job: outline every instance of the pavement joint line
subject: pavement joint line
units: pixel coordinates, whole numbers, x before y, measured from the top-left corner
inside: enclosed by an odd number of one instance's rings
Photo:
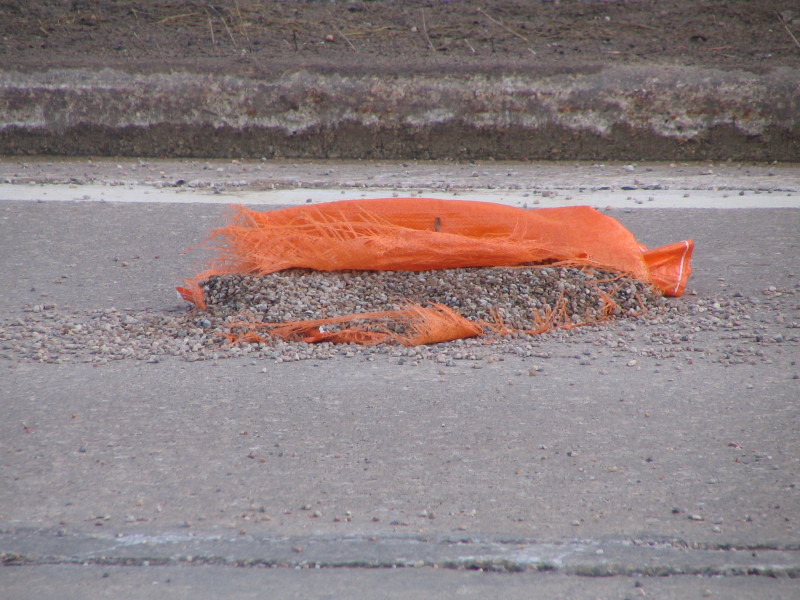
[[[435,568],[505,572],[548,572],[589,577],[698,575],[703,576],[761,576],[775,578],[800,578],[800,544],[698,544],[676,539],[617,539],[573,540],[552,542],[448,536],[227,536],[194,536],[186,534],[134,534],[117,536],[77,533],[49,530],[10,530],[0,534],[0,566],[83,565],[147,567],[156,566],[203,566],[341,569],[346,568],[390,569],[399,568]]]

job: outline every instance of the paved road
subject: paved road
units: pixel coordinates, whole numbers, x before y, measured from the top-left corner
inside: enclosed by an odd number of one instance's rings
[[[541,338],[531,358],[500,354],[478,363],[446,368],[429,359],[415,366],[378,353],[292,363],[247,359],[202,362],[42,364],[3,360],[0,412],[0,527],[0,550],[9,566],[0,570],[4,598],[139,597],[145,585],[148,597],[248,597],[269,588],[275,597],[450,597],[658,597],[796,598],[800,573],[800,433],[797,350],[800,209],[796,207],[727,210],[706,208],[658,209],[634,205],[609,211],[651,247],[692,236],[696,243],[695,272],[685,302],[741,295],[760,299],[738,341],[727,331],[686,331],[694,346],[657,359],[646,354],[652,330],[620,323],[601,330]],[[49,301],[61,307],[180,310],[173,282],[195,271],[197,256],[180,252],[201,239],[224,208],[216,204],[114,203],[111,185],[105,203],[0,201],[0,319],[16,319],[27,305]],[[732,196],[796,194],[796,169],[769,176],[770,191],[754,178],[729,179]],[[670,187],[681,198],[687,193],[702,207],[703,186]],[[725,354],[741,346],[747,360],[731,365]],[[656,169],[638,175],[642,189],[663,171]],[[596,171],[569,166],[576,183]],[[512,575],[469,571],[476,569],[516,571]],[[617,351],[605,343],[617,336],[623,342]],[[418,187],[437,195],[424,177]],[[356,190],[340,182],[346,196]]]

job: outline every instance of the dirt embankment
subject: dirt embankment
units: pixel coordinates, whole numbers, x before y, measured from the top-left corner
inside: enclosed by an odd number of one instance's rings
[[[213,4],[194,2],[124,2],[116,0],[20,2],[0,1],[0,59],[5,127],[0,133],[0,154],[32,153],[226,157],[265,156],[381,158],[640,159],[790,160],[800,154],[797,89],[800,70],[800,11],[792,0],[729,2],[650,1],[506,1],[486,4],[475,0],[294,2],[221,1]]]

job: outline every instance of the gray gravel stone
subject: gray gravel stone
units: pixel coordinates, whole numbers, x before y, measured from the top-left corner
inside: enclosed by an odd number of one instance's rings
[[[114,307],[84,312],[45,303],[28,306],[24,315],[0,323],[0,358],[56,363],[69,362],[101,363],[129,359],[155,363],[172,356],[189,361],[249,356],[256,359],[289,362],[339,357],[372,360],[374,355],[392,355],[410,366],[431,360],[447,366],[496,362],[506,355],[542,359],[559,358],[541,348],[542,340],[593,345],[615,359],[641,367],[645,360],[683,359],[711,361],[731,365],[770,362],[773,348],[800,343],[795,289],[766,289],[762,298],[752,299],[737,295],[706,298],[690,295],[677,299],[665,299],[640,282],[588,270],[551,267],[460,269],[424,272],[319,272],[291,270],[260,277],[239,275],[214,277],[203,283],[209,308],[176,313],[119,310]],[[256,343],[231,343],[222,335],[231,331],[232,322],[280,321],[288,314],[293,319],[325,318],[361,311],[393,310],[407,302],[443,302],[473,320],[493,320],[492,309],[509,325],[522,330],[534,326],[533,312],[552,309],[562,297],[571,322],[588,323],[604,314],[600,290],[615,300],[612,325],[594,324],[567,330],[553,330],[538,336],[518,333],[502,336],[492,332],[480,339],[462,339],[429,347],[403,348],[387,344],[371,347],[348,344],[289,342],[274,338]],[[582,353],[566,352],[591,369],[593,354],[581,348]],[[714,334],[714,343],[697,344],[695,336]],[[675,369],[682,368],[678,361],[671,361]],[[535,374],[544,370],[538,365],[533,367]]]

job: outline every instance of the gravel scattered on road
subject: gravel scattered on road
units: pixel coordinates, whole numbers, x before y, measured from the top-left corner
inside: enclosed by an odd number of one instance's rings
[[[415,273],[383,272],[343,272],[327,273],[293,270],[260,277],[237,275],[215,277],[204,283],[209,308],[178,313],[121,310],[113,307],[86,312],[44,303],[26,307],[24,315],[0,322],[0,358],[53,363],[72,362],[105,363],[126,358],[155,363],[174,356],[189,361],[242,357],[279,362],[328,359],[338,357],[372,360],[378,355],[387,355],[404,364],[430,359],[445,366],[501,360],[504,355],[545,359],[553,354],[549,341],[588,343],[612,355],[624,356],[623,364],[639,367],[645,357],[663,361],[684,353],[684,360],[704,359],[727,364],[754,363],[771,360],[768,348],[800,343],[800,326],[795,299],[800,288],[779,289],[772,285],[756,298],[733,294],[716,297],[685,296],[678,299],[665,299],[640,282],[584,269],[552,267],[464,269]],[[394,309],[404,300],[440,302],[457,310],[469,319],[491,319],[490,309],[497,309],[509,325],[522,329],[532,326],[531,311],[553,307],[558,298],[565,297],[568,318],[575,323],[602,317],[603,305],[599,289],[615,299],[613,321],[535,335],[516,333],[505,336],[493,335],[413,348],[387,344],[370,347],[347,344],[288,342],[274,339],[266,343],[229,343],[222,333],[229,332],[231,323],[243,320],[266,322],[330,317],[356,312]],[[581,364],[591,364],[591,355],[576,355]]]

